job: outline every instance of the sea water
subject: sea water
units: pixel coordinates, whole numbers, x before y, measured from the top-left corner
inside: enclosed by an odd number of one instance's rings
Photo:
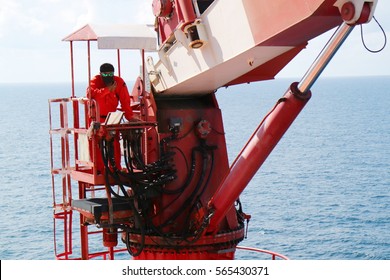
[[[277,251],[292,259],[317,260],[343,259],[348,260],[390,259],[390,76],[385,77],[321,78],[312,88],[313,96],[296,120],[241,195],[244,212],[251,215],[247,238],[239,245]],[[52,197],[50,167],[48,98],[71,96],[70,86],[66,84],[0,84],[0,259],[48,260],[54,258]],[[278,79],[276,80],[229,87],[218,90],[216,94],[223,116],[230,163],[234,159],[262,119],[295,79]],[[256,259],[257,255],[245,252],[238,252],[237,259]],[[76,85],[76,96],[84,96],[84,85]]]

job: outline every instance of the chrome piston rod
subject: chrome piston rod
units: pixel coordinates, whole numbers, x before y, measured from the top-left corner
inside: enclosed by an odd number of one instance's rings
[[[348,23],[343,22],[336,31],[313,63],[299,83],[297,87],[300,92],[303,93],[307,92],[316,81],[330,61],[351,32],[355,26],[346,24]]]

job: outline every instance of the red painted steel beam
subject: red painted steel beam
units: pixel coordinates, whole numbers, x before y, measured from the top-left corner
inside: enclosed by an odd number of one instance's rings
[[[303,93],[299,92],[296,87],[298,83],[293,83],[290,88],[261,123],[232,165],[228,174],[224,179],[215,194],[209,202],[209,210],[213,213],[208,228],[208,232],[216,232],[221,221],[250,181],[264,162],[268,156],[301,111],[311,96],[311,92]]]

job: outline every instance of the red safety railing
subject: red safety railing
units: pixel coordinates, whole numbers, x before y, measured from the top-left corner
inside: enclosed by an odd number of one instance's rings
[[[289,258],[283,255],[272,251],[261,249],[249,247],[239,246],[237,246],[236,249],[239,250],[256,252],[256,253],[268,255],[270,256],[272,260],[282,259],[283,260],[289,260]]]

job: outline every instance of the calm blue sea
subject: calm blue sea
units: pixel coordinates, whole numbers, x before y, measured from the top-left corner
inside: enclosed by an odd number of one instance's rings
[[[243,193],[241,197],[245,212],[252,215],[247,238],[240,245],[277,251],[292,259],[325,260],[390,259],[390,76],[384,77],[345,78],[322,78],[312,87],[313,96],[295,122]],[[53,227],[48,124],[48,98],[70,96],[70,86],[65,84],[0,84],[0,259],[53,259]],[[229,157],[232,162],[265,114],[269,111],[294,80],[280,79],[272,81],[237,86],[219,90],[217,95],[224,118]],[[243,253],[236,256],[241,259],[256,258],[254,254]],[[78,85],[77,96],[84,96],[84,85]]]

